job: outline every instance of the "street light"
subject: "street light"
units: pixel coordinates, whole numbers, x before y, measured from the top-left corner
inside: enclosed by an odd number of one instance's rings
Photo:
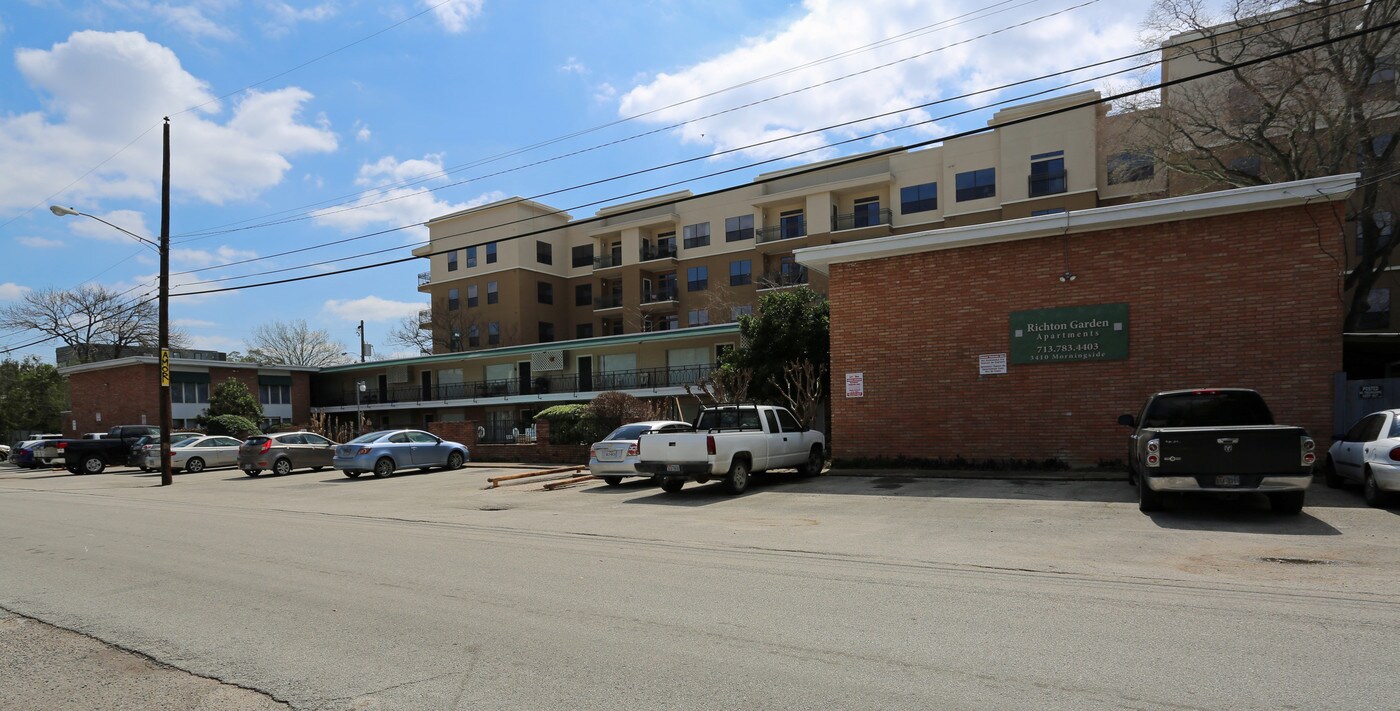
[[[363,434],[362,429],[361,394],[367,390],[365,381],[357,381],[356,394],[356,409],[357,417],[355,425],[355,432],[356,436]]]
[[[171,410],[169,362],[169,312],[170,176],[170,132],[169,117],[164,118],[161,211],[161,232],[159,244],[96,216],[63,206],[53,205],[48,209],[56,216],[84,216],[98,221],[134,238],[157,251],[160,257],[160,272],[158,298],[158,341],[160,368],[159,411],[161,438],[161,487],[173,484],[170,457]]]

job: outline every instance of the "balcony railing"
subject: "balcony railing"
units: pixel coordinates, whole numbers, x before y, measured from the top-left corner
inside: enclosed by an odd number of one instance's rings
[[[1057,173],[1035,174],[1028,176],[1028,193],[1030,197],[1037,197],[1063,193],[1067,191],[1067,171],[1061,171]]]
[[[678,297],[675,289],[662,289],[642,294],[642,304],[653,304],[671,302],[677,301]]]
[[[804,267],[796,269],[784,270],[776,272],[768,272],[763,274],[758,281],[757,286],[758,290],[777,288],[790,287],[808,283],[808,270]]]
[[[621,266],[622,262],[621,255],[609,253],[596,257],[593,261],[594,265],[594,269],[601,269]]]
[[[621,294],[612,294],[595,299],[594,306],[594,310],[601,310],[622,307],[623,301]]]
[[[666,247],[658,246],[645,246],[640,249],[640,261],[644,262],[661,259],[674,259],[678,256],[674,243]]]
[[[694,385],[712,370],[712,364],[594,373],[590,376],[575,374],[539,375],[522,384],[519,378],[500,380],[486,380],[428,386],[414,385],[397,386],[381,390],[372,388],[360,395],[358,402],[362,406],[385,404],[435,402],[556,393],[574,394],[621,390],[635,390]],[[315,403],[315,407],[353,406],[357,403],[354,385],[349,385],[338,396],[330,395],[323,401]]]
[[[428,285],[431,281],[431,276],[430,272],[423,272],[418,274],[418,286],[420,287]]]
[[[431,309],[423,309],[418,312],[418,322],[420,327],[432,325],[432,313]]]
[[[806,236],[806,230],[805,219],[788,219],[778,225],[762,228],[756,231],[756,243],[762,243]]]
[[[834,230],[845,230],[891,224],[892,216],[892,209],[886,208],[877,210],[867,209],[848,214],[837,215],[835,219]]]

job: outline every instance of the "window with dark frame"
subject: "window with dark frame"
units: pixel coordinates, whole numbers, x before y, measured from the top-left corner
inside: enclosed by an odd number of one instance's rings
[[[1030,197],[1037,197],[1067,192],[1067,175],[1064,165],[1063,150],[1031,155],[1030,173],[1028,191]]]
[[[593,323],[576,324],[576,338],[581,339],[593,337]]]
[[[458,270],[458,250],[453,250],[447,254],[447,272],[453,272]]]
[[[734,286],[752,284],[752,261],[748,259],[730,261],[730,285]]]
[[[754,216],[750,214],[726,218],[726,241],[730,242],[753,239],[754,235]]]
[[[902,187],[900,192],[901,202],[901,214],[909,214],[937,210],[937,182]]]
[[[467,290],[467,308],[474,308],[478,306],[478,285],[468,285]]]
[[[880,224],[880,205],[879,196],[859,198],[854,201],[852,226],[856,228],[867,227]]]
[[[460,302],[459,301],[459,290],[456,288],[450,288],[448,291],[448,298],[447,303],[449,311],[453,311],[458,310]]]
[[[473,323],[468,330],[468,339],[470,347],[480,347],[480,332],[479,325]],[[457,337],[461,337],[459,333]]]
[[[486,245],[486,262],[488,264],[497,262],[497,244],[493,242]]]
[[[546,265],[552,265],[552,245],[544,241],[537,241],[537,262]]]
[[[1259,177],[1261,172],[1261,160],[1259,156],[1255,155],[1253,156],[1245,156],[1231,159],[1228,164],[1229,170],[1255,177]]]
[[[495,304],[499,302],[498,283],[495,281],[490,281],[487,285],[487,304]]]
[[[1357,327],[1361,329],[1371,329],[1390,328],[1390,288],[1378,288],[1369,290],[1367,297],[1366,311],[1357,315]]]
[[[554,325],[549,322],[538,322],[538,341],[542,343],[555,341],[555,334]]]
[[[995,197],[996,193],[996,168],[987,168],[955,174],[956,188],[955,200],[959,202]]]
[[[552,305],[553,303],[553,284],[545,281],[539,281],[537,284],[537,297],[538,303]]]
[[[697,326],[709,325],[708,309],[693,309],[688,312],[688,325],[692,327]]]
[[[593,266],[594,254],[594,246],[590,244],[574,246],[571,251],[571,262],[573,268],[588,267]]]
[[[707,222],[683,226],[684,247],[688,249],[703,247],[710,245],[710,224]]]
[[[477,266],[477,252],[475,246],[466,247],[466,267],[471,268]]]
[[[586,283],[575,286],[575,306],[591,306],[593,301],[592,290],[592,284]]]
[[[1374,211],[1371,218],[1377,229],[1376,249],[1383,254],[1390,247],[1394,226],[1393,214],[1388,211]],[[1362,224],[1358,222],[1356,226],[1356,246],[1355,253],[1358,258],[1366,258],[1369,254],[1365,246],[1365,234]]]
[[[493,321],[488,323],[488,345],[498,345],[500,342],[500,323]]]
[[[707,266],[687,267],[688,291],[692,292],[704,290],[708,287],[708,270]]]

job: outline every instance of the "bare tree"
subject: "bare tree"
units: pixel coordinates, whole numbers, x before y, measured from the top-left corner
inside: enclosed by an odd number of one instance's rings
[[[738,403],[746,397],[754,375],[752,369],[739,367],[714,368],[693,385],[685,385],[686,393],[700,402],[702,406],[711,406]]]
[[[158,347],[158,308],[155,300],[138,297],[129,297],[100,285],[84,285],[72,290],[43,289],[29,292],[19,302],[0,309],[0,329],[33,331],[58,340],[72,349],[72,361],[82,363],[109,358],[120,358],[138,350],[149,350]],[[173,347],[187,347],[188,337],[181,331],[172,328],[169,344]]]
[[[387,334],[388,341],[392,344],[411,349],[423,354],[433,354],[435,349],[435,330],[431,328],[423,328],[419,316],[407,316],[391,327]]]
[[[823,407],[823,395],[826,383],[827,370],[825,365],[816,365],[807,360],[784,363],[781,373],[781,379],[775,376],[772,384],[788,404],[788,408],[804,427],[811,427]]]
[[[325,329],[313,329],[303,320],[289,322],[275,321],[255,327],[251,338],[244,341],[248,347],[247,356],[260,363],[305,366],[326,366],[351,362],[343,343],[333,340]]]
[[[1151,43],[1164,43],[1164,58],[1174,66],[1173,79],[1326,41],[1323,46],[1167,88],[1156,105],[1128,104],[1134,152],[1154,157],[1174,174],[1172,194],[1208,189],[1221,185],[1239,187],[1358,171],[1363,175],[1350,204],[1348,219],[1357,225],[1358,243],[1343,287],[1351,292],[1347,323],[1353,328],[1366,310],[1369,291],[1389,265],[1394,247],[1389,219],[1396,206],[1396,143],[1386,122],[1396,112],[1396,54],[1400,47],[1400,29],[1384,26],[1400,18],[1400,3],[1345,0],[1311,0],[1283,6],[1275,0],[1228,0],[1224,14],[1212,14],[1202,0],[1157,0],[1143,30]],[[1378,30],[1344,41],[1328,41],[1367,27]]]

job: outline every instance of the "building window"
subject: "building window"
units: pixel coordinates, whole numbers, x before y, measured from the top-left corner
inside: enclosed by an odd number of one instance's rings
[[[624,335],[624,327],[621,319],[614,319],[610,321],[608,320],[603,321],[604,331],[609,335]]]
[[[688,288],[690,292],[705,290],[708,285],[708,270],[707,266],[699,266],[687,268]]]
[[[539,303],[553,305],[553,285],[549,282],[541,281],[537,283],[537,299]]]
[[[923,184],[904,187],[900,190],[901,204],[901,214],[907,214],[937,210],[937,182],[932,182]]]
[[[468,285],[467,290],[467,305],[469,309],[478,306],[478,289],[477,285]]]
[[[452,352],[461,351],[461,333],[459,328],[453,327],[450,331],[449,337],[448,350]]]
[[[1371,329],[1390,328],[1390,288],[1381,288],[1369,290],[1367,297],[1367,304],[1366,311],[1358,315],[1357,322],[1357,327],[1361,329]]]
[[[868,197],[855,200],[852,224],[853,228],[867,227],[882,224],[880,217],[881,211],[879,197]]]
[[[1055,214],[1061,214],[1067,212],[1066,208],[1060,207],[1055,208],[1050,208],[1031,211],[1031,216],[1039,216]]]
[[[1067,175],[1064,165],[1063,151],[1056,151],[1031,156],[1031,171],[1028,182],[1029,196],[1034,197],[1063,193],[1067,191]]]
[[[664,317],[658,317],[654,319],[645,319],[643,322],[643,330],[647,332],[662,331],[670,331],[679,329],[679,320],[677,315],[672,314]]]
[[[960,173],[955,175],[956,189],[955,201],[960,202],[993,197],[996,195],[995,167]]]
[[[470,347],[480,347],[480,329],[478,324],[471,324],[468,329],[468,341]],[[458,338],[460,338],[460,332],[458,332]]]
[[[290,393],[290,385],[259,385],[259,402],[264,405],[280,405],[291,404]]]
[[[725,343],[715,345],[715,359],[716,363],[722,362],[725,357],[734,350],[734,345],[731,343]]]
[[[497,263],[497,244],[493,242],[486,245],[486,264]]]
[[[1110,156],[1107,163],[1107,180],[1110,185],[1151,180],[1155,173],[1155,160],[1151,154],[1131,152],[1123,152]]]
[[[1230,160],[1228,166],[1229,170],[1249,176],[1257,178],[1260,176],[1261,168],[1261,160],[1259,156],[1246,156]]]
[[[782,211],[779,216],[780,239],[784,239],[800,237],[806,235],[805,226],[805,216],[803,210]]]
[[[586,267],[590,267],[593,265],[594,253],[594,246],[591,244],[587,244],[573,247],[571,251],[571,260],[573,268]]]
[[[751,260],[746,259],[744,260],[736,260],[730,262],[730,286],[744,285],[752,283],[752,264]]]
[[[593,298],[592,295],[592,284],[581,284],[575,286],[575,306],[591,306]]]
[[[498,283],[495,281],[490,281],[487,285],[487,304],[495,304],[499,302]]]
[[[453,311],[458,310],[460,304],[459,297],[459,290],[456,288],[450,288],[448,291],[448,310]]]
[[[753,304],[742,304],[731,308],[731,320],[736,321],[743,316],[748,316],[752,315],[753,309]]]
[[[729,242],[753,239],[754,235],[754,218],[752,214],[726,218],[726,241]]]
[[[555,335],[554,324],[547,322],[538,322],[538,341],[542,343],[551,342],[555,340]]]
[[[710,244],[710,224],[707,222],[684,226],[683,231],[684,247],[689,249],[707,246]]]
[[[492,321],[488,323],[488,345],[498,345],[500,342],[500,327],[499,322]]]
[[[576,338],[581,339],[593,337],[593,323],[586,323],[576,325]]]
[[[171,402],[178,403],[192,404],[197,403],[208,403],[209,393],[209,387],[207,383],[172,382],[170,386],[171,390]]]
[[[1376,211],[1372,213],[1372,218],[1377,230],[1376,248],[1378,254],[1384,254],[1389,250],[1393,231],[1393,214],[1388,211]],[[1365,233],[1361,223],[1357,223],[1356,242],[1355,253],[1360,260],[1369,256],[1365,243]]]
[[[537,241],[537,262],[546,265],[552,265],[552,244],[542,241]]]
[[[694,309],[689,311],[688,316],[688,326],[701,326],[709,324],[708,309]]]
[[[466,247],[466,267],[471,268],[477,266],[477,251],[475,246]]]
[[[1394,57],[1377,57],[1374,70],[1369,78],[1368,83],[1372,85],[1387,83],[1394,83],[1396,76],[1396,63]]]
[[[458,250],[454,250],[448,254],[447,265],[447,272],[453,272],[458,270]]]

